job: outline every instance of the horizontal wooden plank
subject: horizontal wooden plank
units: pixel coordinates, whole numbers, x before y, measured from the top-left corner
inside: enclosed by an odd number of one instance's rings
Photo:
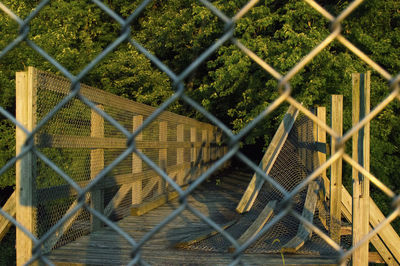
[[[155,112],[158,108],[144,104],[135,102],[128,99],[96,88],[81,84],[80,93],[90,100],[98,104],[102,104],[102,105],[116,108],[118,110],[122,110],[134,113],[139,115],[148,116]],[[49,78],[54,80],[54,82],[48,82],[47,86],[41,86],[40,89],[44,89],[66,95],[70,93],[70,86],[71,82],[67,79],[41,70],[36,70],[39,75],[45,75]],[[216,127],[210,124],[198,121],[194,119],[167,111],[161,113],[158,119],[168,121],[175,123],[178,121],[183,124],[186,124],[209,130],[216,130]]]
[[[3,210],[11,216],[15,218],[16,214],[16,192],[14,191],[8,199],[2,208]],[[12,225],[12,223],[7,219],[4,216],[0,215],[0,242],[7,233]]]
[[[369,263],[377,263],[384,264],[385,262],[381,256],[380,256],[378,252],[369,252],[369,254],[368,259]]]
[[[62,148],[68,148],[109,149],[127,149],[127,138],[107,138],[99,137],[81,136],[59,135],[52,135],[42,134],[38,135],[37,142],[37,146],[43,148],[43,147]],[[190,148],[194,147],[199,148],[203,146],[218,147],[220,146],[215,142],[187,142],[169,141],[148,141],[138,140],[135,142],[138,149],[156,149],[179,148]]]
[[[113,176],[107,176],[97,184],[94,188],[94,190],[100,189],[104,189],[117,186],[126,184],[130,184],[135,181],[149,179],[159,176],[154,170],[147,170],[139,173],[133,173],[121,174]],[[77,192],[69,185],[61,185],[47,188],[38,189],[37,191],[38,201],[44,201],[49,200],[48,195],[52,195],[51,200],[73,196],[77,196]],[[189,174],[191,163],[185,163],[184,164],[171,166],[167,167],[166,172],[173,178],[173,174],[180,170],[186,170],[186,174]],[[82,181],[76,183],[83,188],[89,184],[90,180],[88,181]]]

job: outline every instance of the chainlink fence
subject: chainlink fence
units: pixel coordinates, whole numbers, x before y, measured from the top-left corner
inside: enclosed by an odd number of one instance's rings
[[[386,225],[390,223],[400,215],[400,197],[345,153],[344,146],[355,134],[372,120],[388,105],[393,101],[400,100],[399,89],[400,74],[393,76],[366,55],[341,34],[341,24],[363,1],[354,1],[336,17],[312,0],[304,0],[331,23],[330,34],[284,75],[272,67],[234,37],[235,24],[259,1],[255,0],[249,1],[234,17],[228,17],[210,2],[205,0],[199,1],[225,23],[225,32],[181,73],[175,73],[167,66],[130,36],[130,26],[151,1],[143,1],[127,19],[121,17],[105,4],[98,0],[91,1],[121,25],[121,35],[87,65],[78,75],[74,75],[28,38],[30,22],[51,0],[44,0],[25,18],[18,17],[13,10],[0,3],[1,10],[19,24],[20,34],[0,52],[0,59],[23,41],[54,66],[68,79],[70,90],[66,95],[57,95],[62,100],[52,110],[44,110],[49,106],[43,105],[43,113],[35,128],[29,130],[24,126],[11,114],[0,106],[0,113],[12,122],[28,136],[20,152],[5,165],[1,166],[0,175],[15,165],[20,159],[33,154],[62,178],[62,183],[71,185],[77,192],[77,204],[50,226],[42,225],[40,237],[35,236],[1,208],[0,213],[8,219],[33,242],[32,255],[27,264],[39,260],[49,265],[53,264],[45,255],[43,246],[68,219],[80,212],[82,217],[92,215],[113,229],[132,245],[132,258],[130,265],[138,263],[147,264],[140,254],[140,249],[148,239],[185,209],[191,211],[211,227],[217,230],[225,240],[235,247],[235,251],[232,255],[232,266],[240,263],[244,251],[274,225],[289,214],[300,220],[339,254],[337,263],[343,263],[351,257],[355,250],[375,236]],[[266,175],[239,150],[239,141],[261,121],[283,103],[289,103],[323,129],[332,137],[336,139],[336,152],[323,164],[306,177],[292,190],[284,192],[284,199],[280,203],[280,212],[255,237],[240,246],[235,239],[212,220],[200,214],[188,204],[186,199],[196,187],[208,178],[213,172],[235,156],[261,175],[267,182],[272,184],[270,176]],[[359,122],[341,136],[292,97],[291,79],[327,46],[336,40],[351,51],[389,82],[390,94]],[[306,220],[295,210],[290,202],[326,169],[340,158],[359,171],[393,200],[393,211],[359,242],[345,250],[317,227]],[[245,127],[235,135],[230,129],[186,94],[184,80],[213,53],[225,43],[231,41],[244,53],[278,81],[279,97],[274,101]],[[81,80],[106,56],[124,42],[128,42],[144,55],[173,81],[175,93],[143,120],[143,124],[132,132],[111,116],[113,110],[100,107],[82,93]],[[135,138],[160,117],[167,107],[179,98],[202,114],[222,131],[227,138],[229,150],[184,190],[150,157],[136,147]],[[179,193],[180,207],[173,212],[161,223],[150,231],[140,240],[131,237],[104,215],[96,211],[86,200],[91,190],[120,163],[133,154],[148,164],[172,188]],[[127,147],[122,153],[118,151],[108,157],[109,164],[82,188],[67,172],[61,170],[56,164],[56,159],[47,156],[45,150],[41,150],[34,141],[42,130],[50,126],[50,120],[62,115],[62,110],[67,104],[86,110],[88,116],[94,110],[116,132],[109,132],[128,138]],[[74,131],[79,125],[67,128]],[[79,156],[89,156],[83,152]],[[73,200],[69,198],[68,205]],[[47,187],[40,187],[43,191]]]

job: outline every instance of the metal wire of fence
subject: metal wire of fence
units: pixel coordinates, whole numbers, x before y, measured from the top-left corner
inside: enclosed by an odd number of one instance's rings
[[[139,43],[130,36],[130,26],[151,1],[144,0],[127,19],[121,17],[104,3],[98,0],[91,1],[121,25],[121,34],[77,75],[74,75],[47,53],[28,37],[30,31],[29,23],[51,0],[44,0],[25,18],[21,18],[1,2],[0,9],[19,24],[19,35],[0,52],[0,59],[23,41],[54,66],[71,81],[70,93],[45,116],[32,131],[27,130],[15,117],[0,106],[0,113],[11,121],[28,136],[20,153],[0,167],[0,175],[15,165],[16,161],[31,153],[35,155],[61,176],[78,191],[78,204],[39,239],[36,237],[1,208],[0,212],[34,242],[31,259],[26,264],[39,260],[50,265],[54,265],[41,251],[41,246],[61,225],[80,209],[84,208],[122,236],[132,245],[132,259],[128,265],[139,263],[147,265],[146,261],[141,257],[141,248],[152,236],[186,209],[190,211],[216,230],[228,240],[235,248],[231,265],[236,265],[241,262],[242,253],[265,232],[286,215],[290,213],[301,221],[339,253],[338,263],[342,263],[352,255],[354,251],[373,237],[384,227],[400,215],[400,197],[345,153],[344,146],[355,134],[375,117],[389,104],[396,99],[400,100],[400,91],[399,86],[400,74],[392,75],[376,63],[341,34],[341,23],[364,1],[355,0],[336,17],[312,0],[304,0],[331,23],[330,34],[284,75],[260,58],[237,39],[234,38],[235,25],[259,0],[251,0],[236,14],[231,18],[227,16],[207,0],[199,0],[225,23],[225,32],[181,73],[175,73]],[[281,212],[272,219],[256,236],[240,246],[236,240],[210,219],[188,204],[187,199],[194,189],[234,155],[248,165],[270,183],[270,177],[264,173],[239,150],[239,141],[263,119],[284,102],[290,103],[317,124],[336,140],[337,146],[336,152],[323,164],[304,180],[293,190],[285,193],[285,198],[281,203]],[[292,97],[291,79],[335,39],[351,51],[388,81],[391,93],[367,115],[341,137],[331,128]],[[391,214],[360,241],[348,250],[344,250],[327,235],[290,208],[290,200],[302,189],[340,158],[344,160],[359,171],[393,200],[393,210]],[[186,94],[184,80],[216,50],[229,40],[233,43],[262,68],[276,79],[279,83],[280,96],[238,133],[234,134],[230,129]],[[129,42],[171,78],[176,92],[167,100],[133,132],[127,130],[109,115],[80,93],[80,81],[106,56],[124,42]],[[185,190],[178,185],[157,165],[135,148],[135,138],[142,130],[156,119],[167,107],[180,98],[201,113],[224,132],[229,140],[230,150]],[[100,115],[128,138],[128,148],[103,170],[85,187],[81,188],[65,173],[35,147],[33,140],[36,133],[64,106],[73,98],[76,98]],[[150,231],[140,240],[134,239],[106,217],[85,203],[86,194],[110,172],[115,166],[132,153],[136,153],[140,158],[150,166],[179,193],[181,205],[161,223]]]

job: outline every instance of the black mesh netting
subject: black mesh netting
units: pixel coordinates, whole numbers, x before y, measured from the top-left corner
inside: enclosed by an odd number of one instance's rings
[[[313,135],[313,124],[311,120],[305,116],[300,115],[297,119],[272,168],[269,174],[274,179],[284,188],[289,192],[293,190],[297,185],[318,167],[318,160],[315,143]],[[289,214],[278,222],[245,251],[245,253],[280,253],[282,247],[296,235],[300,223],[298,219]],[[237,240],[249,227],[268,203],[273,200],[281,201],[284,195],[275,188],[265,182],[250,211],[243,214],[230,215],[232,219],[237,219],[237,222],[225,230]],[[183,247],[192,250],[198,250],[220,252],[226,252],[232,244],[219,233],[214,236],[185,247]],[[318,255],[327,255],[336,253],[336,251],[317,235],[313,233],[311,239],[307,240],[304,245],[296,252],[297,254]],[[320,213],[325,216],[326,221],[329,223],[329,209],[328,202],[320,200],[317,205],[314,215],[313,224],[320,228],[324,233],[329,234],[319,218]],[[293,197],[293,209],[300,213],[302,213],[307,191],[307,185],[302,191]],[[218,217],[209,217],[219,224],[226,224],[228,215],[222,215]],[[341,244],[346,248],[351,245],[351,238],[342,236]],[[320,195],[324,195],[323,184],[322,178],[316,178],[322,190]],[[325,225],[329,228],[329,224]]]

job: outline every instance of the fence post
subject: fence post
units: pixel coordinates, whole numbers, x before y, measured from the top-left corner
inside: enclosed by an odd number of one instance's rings
[[[93,179],[99,174],[104,167],[104,149],[91,149],[90,170],[90,178]],[[91,110],[91,137],[104,138],[104,118],[93,110]],[[104,191],[101,189],[91,191],[91,207],[103,214],[104,206]],[[97,230],[102,227],[103,223],[97,218],[92,215],[91,218],[91,226],[92,231]],[[104,105],[96,105],[97,108],[104,110]]]
[[[340,158],[332,164],[331,171],[330,194],[330,236],[336,243],[340,244],[341,215],[341,209],[342,179],[342,159]],[[332,95],[331,103],[332,105],[331,117],[332,129],[341,137],[343,133],[343,95]],[[337,152],[336,147],[336,139],[332,137],[331,142],[332,155]]]
[[[177,172],[177,177],[176,181],[179,186],[183,185],[183,181],[184,175],[185,172],[183,168],[184,160],[184,147],[180,148],[178,146],[177,151],[177,165],[179,170]],[[179,144],[184,142],[184,124],[178,124],[177,127],[177,142],[179,142]]]
[[[166,121],[162,121],[160,122],[159,123],[159,141],[162,142],[166,143],[167,141],[167,130],[168,130]],[[165,148],[161,148],[163,149],[159,149],[159,164],[162,169],[166,172],[167,170],[167,149]],[[165,192],[166,188],[166,182],[163,177],[159,177],[160,179],[158,186],[158,195],[160,195]]]
[[[191,175],[190,179],[194,178],[196,172],[195,165],[197,154],[196,142],[197,140],[197,130],[195,127],[191,127],[190,129],[190,133],[191,151],[191,167],[190,171]]]
[[[204,172],[207,170],[208,166],[208,146],[207,148],[208,140],[208,134],[206,129],[202,130],[202,150],[203,148],[202,154],[201,171]]]
[[[354,167],[352,172],[353,180],[353,246],[357,243],[368,233],[369,229],[369,180],[356,170]],[[370,70],[365,74],[352,74],[352,84],[353,88],[352,92],[353,110],[352,120],[354,126],[368,114],[370,110]],[[369,161],[370,145],[369,141],[370,137],[370,124],[369,122],[353,136],[353,146],[352,155],[353,159],[366,169],[369,172]],[[368,265],[368,250],[369,242],[364,244],[353,253],[353,265]]]
[[[132,205],[139,204],[142,202],[142,180],[137,180],[132,183]],[[142,173],[142,161],[139,156],[138,156],[134,153],[132,153],[132,173],[133,177],[138,173]],[[142,125],[143,121],[143,116],[141,115],[137,115],[133,116],[133,131],[134,131]],[[135,140],[138,141],[142,141],[143,139],[143,133],[141,132],[136,136]],[[139,149],[137,150],[140,152],[143,150]]]
[[[36,237],[35,229],[37,224],[37,208],[35,200],[35,165],[34,155],[29,151],[26,155],[16,162],[16,220]],[[27,130],[32,131],[36,125],[36,113],[34,101],[36,97],[35,72],[35,68],[29,67],[27,72],[16,72],[16,118]],[[24,265],[32,256],[33,241],[27,235],[17,228],[16,233],[16,261],[17,265]],[[26,139],[26,135],[17,125],[16,130],[16,156],[21,152]]]

